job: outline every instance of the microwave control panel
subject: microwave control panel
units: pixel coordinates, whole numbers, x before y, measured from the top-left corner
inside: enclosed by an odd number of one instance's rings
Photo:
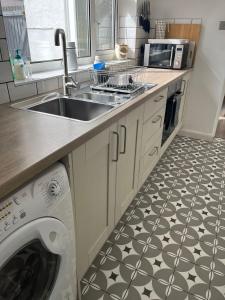
[[[182,65],[182,62],[184,50],[184,45],[176,45],[175,55],[174,60],[174,66],[172,66],[176,69],[181,69]]]

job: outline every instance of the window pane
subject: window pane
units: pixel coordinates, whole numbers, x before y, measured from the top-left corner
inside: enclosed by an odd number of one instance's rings
[[[90,9],[89,0],[76,0],[76,19],[77,25],[76,23],[77,33],[77,45],[78,53],[79,57],[85,57],[90,56]]]
[[[31,0],[24,0],[26,19],[27,23],[28,35],[30,49],[31,55],[31,59],[33,62],[51,60],[58,59],[62,58],[62,52],[59,47],[55,47],[54,42],[54,33],[56,28],[61,28],[66,29],[66,24],[65,19],[66,11],[65,4],[64,0],[54,0],[54,5],[51,0],[41,0],[37,1]]]
[[[115,7],[115,0],[95,0],[95,9],[96,31],[96,39],[97,47],[96,45],[97,50],[103,50],[114,49],[114,45],[115,25],[115,15],[114,11]]]
[[[12,2],[13,1],[3,0],[1,2],[2,8],[2,12],[4,16],[4,22],[7,40],[10,56],[13,57],[16,55],[16,49],[20,49],[23,54],[25,57],[30,59],[30,51],[28,41],[28,36],[26,27],[26,21],[24,9],[24,5],[23,1],[19,1],[19,0]]]
[[[89,17],[89,0],[33,0],[15,0],[11,1],[7,0],[1,0],[2,4],[4,19],[6,30],[7,38],[11,55],[15,57],[15,50],[20,49],[23,57],[30,59],[34,62],[48,61],[62,59],[62,52],[61,47],[56,47],[54,43],[54,33],[56,28],[62,28],[65,30],[67,37],[67,41],[71,41],[76,42],[78,55],[79,57],[90,56],[90,39],[89,26],[90,22]]]

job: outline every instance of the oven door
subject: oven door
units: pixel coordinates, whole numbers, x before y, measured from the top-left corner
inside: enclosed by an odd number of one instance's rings
[[[68,280],[67,275],[69,268],[70,251],[69,236],[68,232],[63,223],[53,218],[43,218],[31,222],[25,225],[13,233],[0,244],[1,248],[0,257],[0,300],[43,300],[50,299],[54,300],[63,299],[63,289],[70,284],[64,281]],[[74,299],[72,294],[65,299]]]
[[[162,145],[165,143],[175,129],[174,124],[176,112],[177,102],[177,100],[175,96],[170,96],[172,97],[168,98],[166,108],[165,114],[164,125],[162,141]]]
[[[155,68],[163,68],[172,69],[174,64],[174,59],[175,55],[176,45],[172,44],[158,43],[152,44],[154,43],[150,44],[145,44],[145,49],[144,66]]]

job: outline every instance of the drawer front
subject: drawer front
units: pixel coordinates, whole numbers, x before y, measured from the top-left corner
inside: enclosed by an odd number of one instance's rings
[[[160,132],[162,133],[164,120],[165,112],[165,107],[162,108],[157,112],[156,113],[153,117],[146,122],[145,122],[143,126],[142,145],[142,153],[144,153],[149,142],[149,141],[154,134],[159,131]]]
[[[151,142],[151,143],[145,153],[142,155],[140,163],[140,184],[142,185],[149,175],[157,163],[160,157],[161,141],[161,135],[160,133],[156,135],[156,136]]]
[[[145,104],[144,117],[144,122],[145,122],[150,118],[164,105],[166,106],[167,93],[168,89],[166,88],[160,92],[155,96],[151,97],[148,101],[147,100]]]

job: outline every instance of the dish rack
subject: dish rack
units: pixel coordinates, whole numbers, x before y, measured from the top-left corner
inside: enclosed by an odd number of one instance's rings
[[[107,70],[102,70],[102,71],[90,69],[89,71],[91,82],[91,89],[96,90],[121,93],[131,94],[136,92],[145,87],[144,81],[145,82],[144,78],[146,74],[148,68],[138,67],[128,67],[124,68],[114,66]]]

